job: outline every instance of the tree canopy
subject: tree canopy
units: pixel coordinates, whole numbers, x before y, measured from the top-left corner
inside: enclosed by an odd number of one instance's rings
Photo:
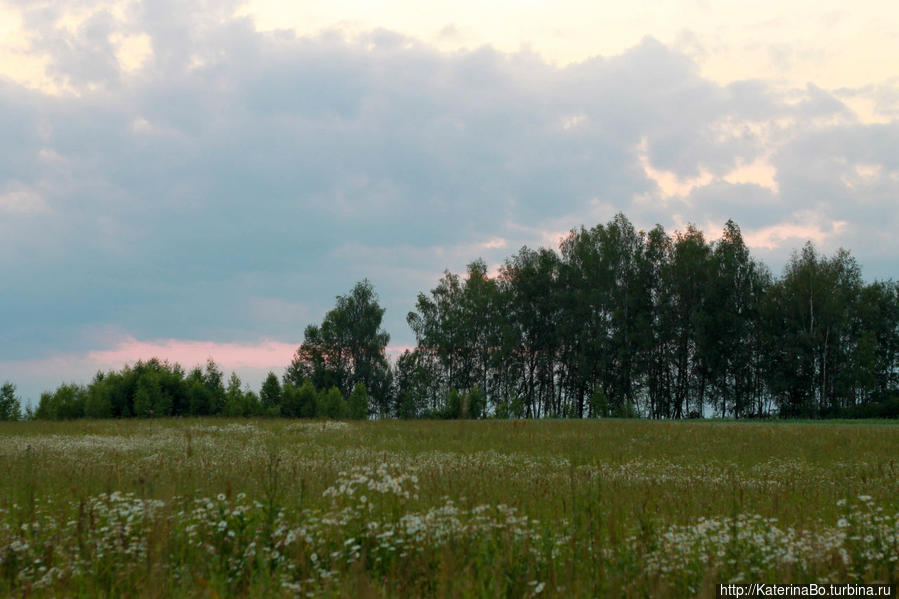
[[[346,398],[357,384],[363,384],[377,407],[385,413],[389,405],[390,382],[390,370],[386,356],[386,349],[390,336],[380,328],[384,311],[370,282],[364,279],[355,285],[348,295],[336,297],[336,306],[326,314],[320,325],[309,325],[305,330],[303,342],[297,350],[284,378],[293,385],[300,386],[307,378],[319,389],[336,388]]]
[[[858,262],[844,249],[825,257],[810,242],[793,254],[779,278],[751,256],[738,225],[730,220],[713,241],[692,225],[670,235],[659,225],[648,231],[637,230],[622,213],[604,224],[571,230],[557,249],[522,247],[491,276],[484,260],[473,260],[462,274],[446,271],[429,293],[420,293],[407,319],[417,344],[389,363],[385,353],[390,336],[381,328],[384,311],[371,283],[365,279],[337,299],[320,324],[310,324],[281,380],[271,371],[257,394],[244,388],[234,373],[225,385],[223,373],[212,360],[186,374],[181,366],[153,359],[114,372],[98,373],[90,386],[64,385],[42,396],[35,416],[47,418],[162,416],[226,414],[231,416],[459,418],[619,417],[680,418],[714,416],[743,418],[776,415],[786,417],[899,416],[899,285],[892,281],[864,282]],[[13,387],[7,383],[0,394],[0,418],[19,414]]]

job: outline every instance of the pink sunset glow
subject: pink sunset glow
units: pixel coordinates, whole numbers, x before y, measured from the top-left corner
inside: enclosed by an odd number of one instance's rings
[[[110,349],[89,351],[87,360],[105,368],[118,368],[125,364],[156,357],[160,359],[178,363],[186,367],[205,363],[210,357],[221,367],[226,370],[255,369],[279,369],[288,365],[299,345],[270,339],[263,339],[254,343],[227,343],[174,339],[143,341],[130,337]],[[386,352],[389,357],[399,356],[403,351],[415,349],[411,345],[386,347]]]
[[[125,365],[154,358],[180,364],[186,368],[202,365],[211,357],[222,370],[266,372],[270,370],[278,372],[289,364],[299,345],[270,339],[263,339],[254,343],[223,343],[211,341],[168,339],[144,341],[128,337],[110,348],[29,360],[0,361],[0,365],[7,371],[27,376],[49,371],[58,373],[64,377],[82,376],[101,370],[119,369]],[[415,346],[407,345],[387,346],[385,353],[390,360],[396,359],[406,350],[413,351]]]
[[[298,345],[269,339],[264,339],[254,343],[221,343],[210,341],[200,341],[173,339],[143,341],[129,337],[112,348],[104,350],[95,350],[88,353],[88,360],[106,367],[117,368],[123,364],[155,357],[188,366],[205,363],[208,358],[213,358],[220,367],[227,369],[256,368],[260,369],[282,367],[289,362]]]
[[[226,374],[233,370],[252,388],[258,388],[268,372],[282,373],[290,362],[299,344],[295,344],[271,339],[242,343],[223,343],[210,341],[174,339],[140,340],[130,336],[111,344],[111,348],[94,350],[83,353],[71,353],[27,360],[0,361],[0,372],[11,372],[20,383],[24,396],[36,399],[39,393],[49,388],[41,379],[50,371],[61,381],[85,384],[96,371],[120,370],[124,365],[154,358],[180,364],[187,369],[203,365],[211,357]],[[414,346],[401,344],[387,347],[385,352],[389,360],[394,361],[406,350],[415,350]]]

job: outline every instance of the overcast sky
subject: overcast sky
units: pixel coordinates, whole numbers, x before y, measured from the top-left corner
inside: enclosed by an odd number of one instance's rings
[[[155,355],[192,366],[211,356],[226,370],[236,369],[255,386],[268,369],[282,372],[308,323],[319,322],[338,296],[367,276],[380,296],[393,350],[415,343],[404,319],[419,292],[433,288],[444,269],[458,271],[480,256],[493,268],[522,246],[554,246],[569,228],[605,222],[620,210],[644,230],[659,222],[670,232],[693,222],[714,239],[729,217],[739,224],[754,253],[778,273],[791,252],[810,239],[826,254],[845,246],[858,260],[868,281],[899,275],[899,7],[896,2],[782,2],[684,2],[605,3],[570,1],[304,2],[101,2],[78,0],[0,2],[0,380],[12,380],[28,400],[64,381],[88,382],[94,372]]]

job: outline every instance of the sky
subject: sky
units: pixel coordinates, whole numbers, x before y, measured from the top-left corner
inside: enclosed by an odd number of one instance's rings
[[[555,246],[568,229],[606,222],[621,211],[641,230],[661,223],[670,233],[694,222],[712,240],[734,218],[755,255],[778,273],[793,251],[810,239],[825,254],[844,246],[856,257],[867,280],[897,278],[899,267],[899,6],[896,2],[780,1],[665,1],[630,3],[570,0],[249,2],[48,0],[0,2],[0,380],[14,381],[26,402],[63,382],[88,382],[94,373],[155,356],[191,367],[210,358],[256,387],[267,371],[283,372],[309,323],[319,323],[339,295],[367,276],[380,296],[392,353],[415,344],[405,319],[418,294],[432,289],[445,269],[457,272],[479,257],[493,269],[523,246]]]

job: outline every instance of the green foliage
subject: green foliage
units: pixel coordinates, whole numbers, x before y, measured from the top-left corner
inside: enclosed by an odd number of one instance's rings
[[[156,407],[161,401],[162,394],[158,379],[151,373],[146,373],[138,380],[137,389],[135,393],[134,404],[134,414],[139,417],[151,417],[155,415],[162,415],[156,413]]]
[[[459,417],[462,399],[460,395],[458,406],[453,403],[446,404],[452,389],[469,389],[477,386],[484,391],[489,388],[492,380],[491,371],[507,357],[502,350],[511,349],[503,336],[506,323],[504,309],[507,298],[496,279],[488,276],[486,264],[480,259],[468,265],[465,279],[447,271],[429,296],[419,293],[415,311],[408,314],[407,321],[417,337],[419,346],[414,354],[406,359],[411,364],[404,365],[405,385],[414,386],[415,379],[428,381],[433,390],[427,392],[424,410],[431,413],[442,413],[446,417]]]
[[[46,392],[41,394],[38,407],[35,413],[35,418],[39,419],[60,420],[66,420],[85,417],[86,390],[77,384],[63,384],[53,392]]]
[[[347,403],[340,391],[337,387],[331,387],[329,390],[320,392],[318,396],[317,402],[316,417],[335,419],[342,419],[347,417]]]
[[[410,419],[418,417],[419,411],[416,404],[415,397],[405,392],[397,397],[395,413],[396,417],[402,419]]]
[[[474,419],[479,419],[485,417],[486,403],[486,395],[482,389],[478,386],[473,386],[463,398],[464,410],[463,408],[461,417],[465,418]]]
[[[829,259],[820,255],[809,242],[800,253],[795,253],[785,269],[783,278],[773,285],[766,304],[767,350],[776,359],[764,373],[772,395],[782,415],[812,417],[827,415],[869,400],[876,379],[885,376],[874,357],[882,338],[887,345],[897,333],[896,329],[878,339],[877,325],[865,318],[877,310],[879,290],[889,288],[881,283],[867,291],[863,287],[859,266],[844,249]]]
[[[463,394],[459,390],[454,388],[449,390],[447,394],[443,410],[439,414],[441,418],[467,420],[475,420],[486,416],[487,398],[481,388],[476,385]]]
[[[609,402],[604,390],[603,390],[601,386],[596,386],[593,393],[590,398],[590,414],[594,417],[606,417],[610,416]]]
[[[203,377],[203,381],[210,393],[209,414],[218,414],[222,411],[225,401],[225,388],[223,384],[223,374],[211,357],[207,361],[206,369]]]
[[[269,372],[260,390],[260,398],[263,409],[267,415],[276,415],[281,413],[282,392],[280,383],[277,376],[273,372]]]
[[[259,416],[263,415],[263,410],[261,402],[258,395],[254,392],[250,390],[245,391],[244,399],[245,403],[244,414],[248,416]]]
[[[347,401],[348,418],[356,420],[366,420],[369,416],[369,398],[365,384],[360,382],[355,385]]]
[[[112,406],[110,385],[100,378],[89,386],[85,403],[85,415],[89,418],[108,418],[112,417]]]
[[[160,378],[156,371],[147,369],[143,372],[138,380],[134,398],[134,415],[140,417],[166,417],[172,415],[173,405],[172,399],[168,392],[162,389]]]
[[[280,412],[282,416],[294,418],[299,417],[299,388],[286,380],[281,386],[281,397]]]
[[[404,419],[418,418],[427,412],[436,411],[439,401],[436,396],[436,390],[428,360],[427,354],[417,348],[415,351],[405,350],[396,361],[392,372],[394,405],[391,414]]]
[[[306,380],[298,390],[296,396],[297,405],[298,411],[297,415],[302,418],[314,418],[318,416],[317,410],[318,394],[314,386],[311,381]]]
[[[625,402],[616,405],[611,415],[617,418],[639,418],[640,414],[635,405],[629,402]],[[695,416],[691,415],[688,417],[692,418]]]
[[[524,407],[524,403],[521,398],[517,397],[506,398],[499,401],[496,406],[494,414],[494,417],[498,419],[519,419],[524,417],[525,412]]]
[[[16,395],[16,389],[15,385],[9,382],[5,382],[0,388],[0,421],[20,420],[21,416],[21,407],[19,398]]]
[[[465,416],[466,407],[463,402],[463,396],[458,389],[453,388],[449,390],[446,398],[445,405],[442,415],[443,418],[450,419],[455,419],[464,418]]]
[[[320,326],[310,325],[305,330],[304,341],[297,351],[284,379],[299,387],[308,378],[318,390],[337,387],[342,394],[347,395],[357,383],[363,383],[380,411],[386,412],[389,406],[390,382],[390,370],[386,359],[385,350],[390,336],[380,328],[384,312],[370,283],[366,280],[356,284],[348,295],[336,297],[336,307],[328,312]]]
[[[894,282],[862,284],[858,265],[843,249],[831,258],[821,257],[810,243],[791,261],[780,280],[775,280],[763,265],[752,258],[736,223],[728,220],[719,240],[711,242],[692,224],[670,236],[658,225],[649,232],[637,231],[621,213],[605,224],[572,230],[556,251],[522,249],[502,266],[499,277],[489,278],[483,261],[470,263],[466,277],[447,272],[429,295],[421,294],[407,320],[417,338],[417,348],[401,357],[395,370],[397,414],[428,413],[446,416],[468,414],[465,397],[452,395],[452,389],[484,389],[488,414],[512,415],[511,397],[520,399],[523,417],[582,417],[607,414],[623,417],[682,418],[711,414],[741,418],[767,415],[823,417],[852,413],[852,409],[886,402],[899,385],[899,287]]]
[[[188,409],[188,414],[195,416],[210,415],[213,405],[213,394],[205,383],[202,371],[198,368],[194,368],[188,377],[186,384],[186,397]]]
[[[232,372],[225,391],[225,399],[222,414],[229,417],[249,416],[254,415],[248,409],[245,395],[241,388],[242,383],[239,377],[236,373]]]

